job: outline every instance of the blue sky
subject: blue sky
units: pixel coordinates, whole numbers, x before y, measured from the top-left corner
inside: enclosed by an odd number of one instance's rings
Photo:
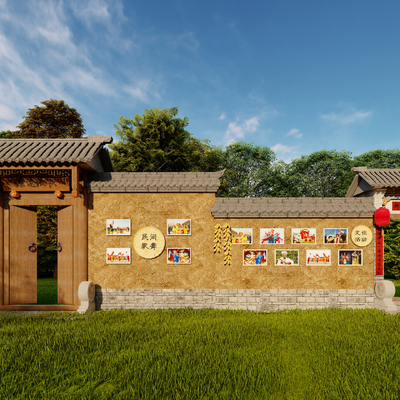
[[[15,0],[0,0],[0,129],[14,129],[30,107],[50,98],[62,99],[81,114],[88,135],[111,135],[117,140],[113,126],[121,116],[131,118],[149,108],[179,107],[179,117],[189,117],[189,130],[196,138],[209,139],[214,145],[224,145],[241,140],[272,148],[280,159],[288,160],[323,149],[347,150],[356,155],[372,150],[400,148],[400,1],[340,0],[314,1],[309,0],[217,1],[67,0],[63,1]]]

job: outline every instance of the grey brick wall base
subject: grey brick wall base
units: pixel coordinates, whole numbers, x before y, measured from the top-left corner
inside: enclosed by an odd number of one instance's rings
[[[239,309],[255,311],[261,311],[280,310],[297,308],[302,309],[339,308],[374,308],[374,289],[104,289],[96,288],[96,310],[105,309],[154,309],[187,308]]]

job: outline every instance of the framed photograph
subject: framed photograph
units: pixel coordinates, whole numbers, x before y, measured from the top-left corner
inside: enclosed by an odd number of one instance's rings
[[[267,228],[263,229],[260,229],[260,244],[284,244],[284,229],[282,228]]]
[[[191,219],[167,219],[167,235],[170,236],[186,236],[191,235]]]
[[[259,249],[257,250],[243,250],[243,265],[246,266],[256,266],[267,265],[267,250]]]
[[[251,228],[231,228],[232,236],[232,244],[251,244],[253,243],[252,239],[253,235],[252,230]]]
[[[131,264],[131,248],[107,248],[106,251],[106,264]]]
[[[324,244],[348,244],[348,229],[346,228],[325,228],[324,231]]]
[[[339,265],[346,265],[361,266],[363,261],[363,255],[362,250],[338,250],[338,261]]]
[[[316,242],[316,228],[292,228],[292,244],[315,244]]]
[[[299,250],[275,250],[275,265],[278,266],[299,265]]]
[[[317,249],[319,250],[307,250],[306,253],[306,265],[309,266],[314,266],[318,265],[319,266],[327,266],[331,265],[331,250]]]
[[[127,235],[125,236],[131,235],[131,220],[129,219],[107,219],[106,222],[106,231],[107,235],[112,236],[120,236]]]
[[[167,248],[167,264],[191,264],[191,248]]]

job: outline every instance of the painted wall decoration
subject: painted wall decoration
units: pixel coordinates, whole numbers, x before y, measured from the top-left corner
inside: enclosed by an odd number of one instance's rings
[[[191,219],[168,219],[167,222],[167,235],[170,236],[186,236],[191,235]]]
[[[275,250],[275,265],[283,266],[284,265],[299,265],[299,251],[297,250]]]
[[[316,229],[314,228],[293,228],[292,231],[292,244],[305,244],[316,243]]]
[[[348,229],[346,228],[325,228],[324,231],[324,244],[348,244]]]
[[[368,227],[364,225],[357,225],[352,231],[351,236],[352,242],[356,245],[360,247],[364,247],[370,244],[373,238],[373,234],[371,229]]]
[[[253,242],[253,233],[251,228],[231,228],[232,240],[232,244],[252,244]]]
[[[379,227],[376,227],[375,230],[375,275],[378,276],[384,276],[384,239],[383,228]]]
[[[260,229],[260,244],[284,244],[284,229],[282,228],[267,228],[263,229]]]
[[[160,255],[163,251],[165,247],[165,238],[161,231],[155,227],[149,226],[141,228],[135,233],[133,240],[133,246],[135,251],[139,256],[143,258],[150,259],[154,258]]]
[[[129,248],[107,248],[106,251],[106,264],[131,264],[131,249]]]
[[[267,250],[260,249],[256,250],[243,250],[243,266],[248,266],[267,265]]]
[[[306,253],[306,265],[310,266],[319,265],[323,266],[326,265],[326,266],[331,265],[331,250],[321,249],[316,249],[312,250],[307,250]]]
[[[362,250],[339,250],[338,258],[339,262],[339,265],[348,265],[361,266],[363,261]]]
[[[400,211],[400,201],[393,201],[392,204],[392,210],[395,211]]]
[[[131,220],[129,219],[107,219],[106,222],[106,229],[107,235],[112,236],[120,236],[131,235]]]
[[[191,264],[192,259],[191,248],[167,248],[167,264]]]

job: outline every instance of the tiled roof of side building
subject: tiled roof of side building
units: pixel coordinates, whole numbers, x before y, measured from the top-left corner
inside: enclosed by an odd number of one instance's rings
[[[223,174],[225,170],[214,172],[129,172],[95,173],[91,174],[87,185],[89,192],[195,192],[199,193],[204,192],[217,192],[220,185],[219,179]]]
[[[359,176],[367,182],[368,184],[374,188],[389,187],[400,186],[400,169],[367,169],[359,171]]]
[[[310,218],[371,218],[375,211],[372,198],[364,197],[366,198],[216,198],[215,205],[211,207],[211,212],[214,218]]]
[[[104,145],[112,142],[112,137],[100,136],[88,136],[88,137],[77,139],[0,139],[0,164],[25,163],[38,163],[42,164],[63,163],[86,163],[92,161],[98,152],[102,150]]]
[[[348,190],[346,197],[356,196],[363,193],[367,192],[373,189],[395,187],[400,187],[400,169],[369,169],[366,167],[354,167],[351,171],[359,173],[354,177],[353,181]]]

